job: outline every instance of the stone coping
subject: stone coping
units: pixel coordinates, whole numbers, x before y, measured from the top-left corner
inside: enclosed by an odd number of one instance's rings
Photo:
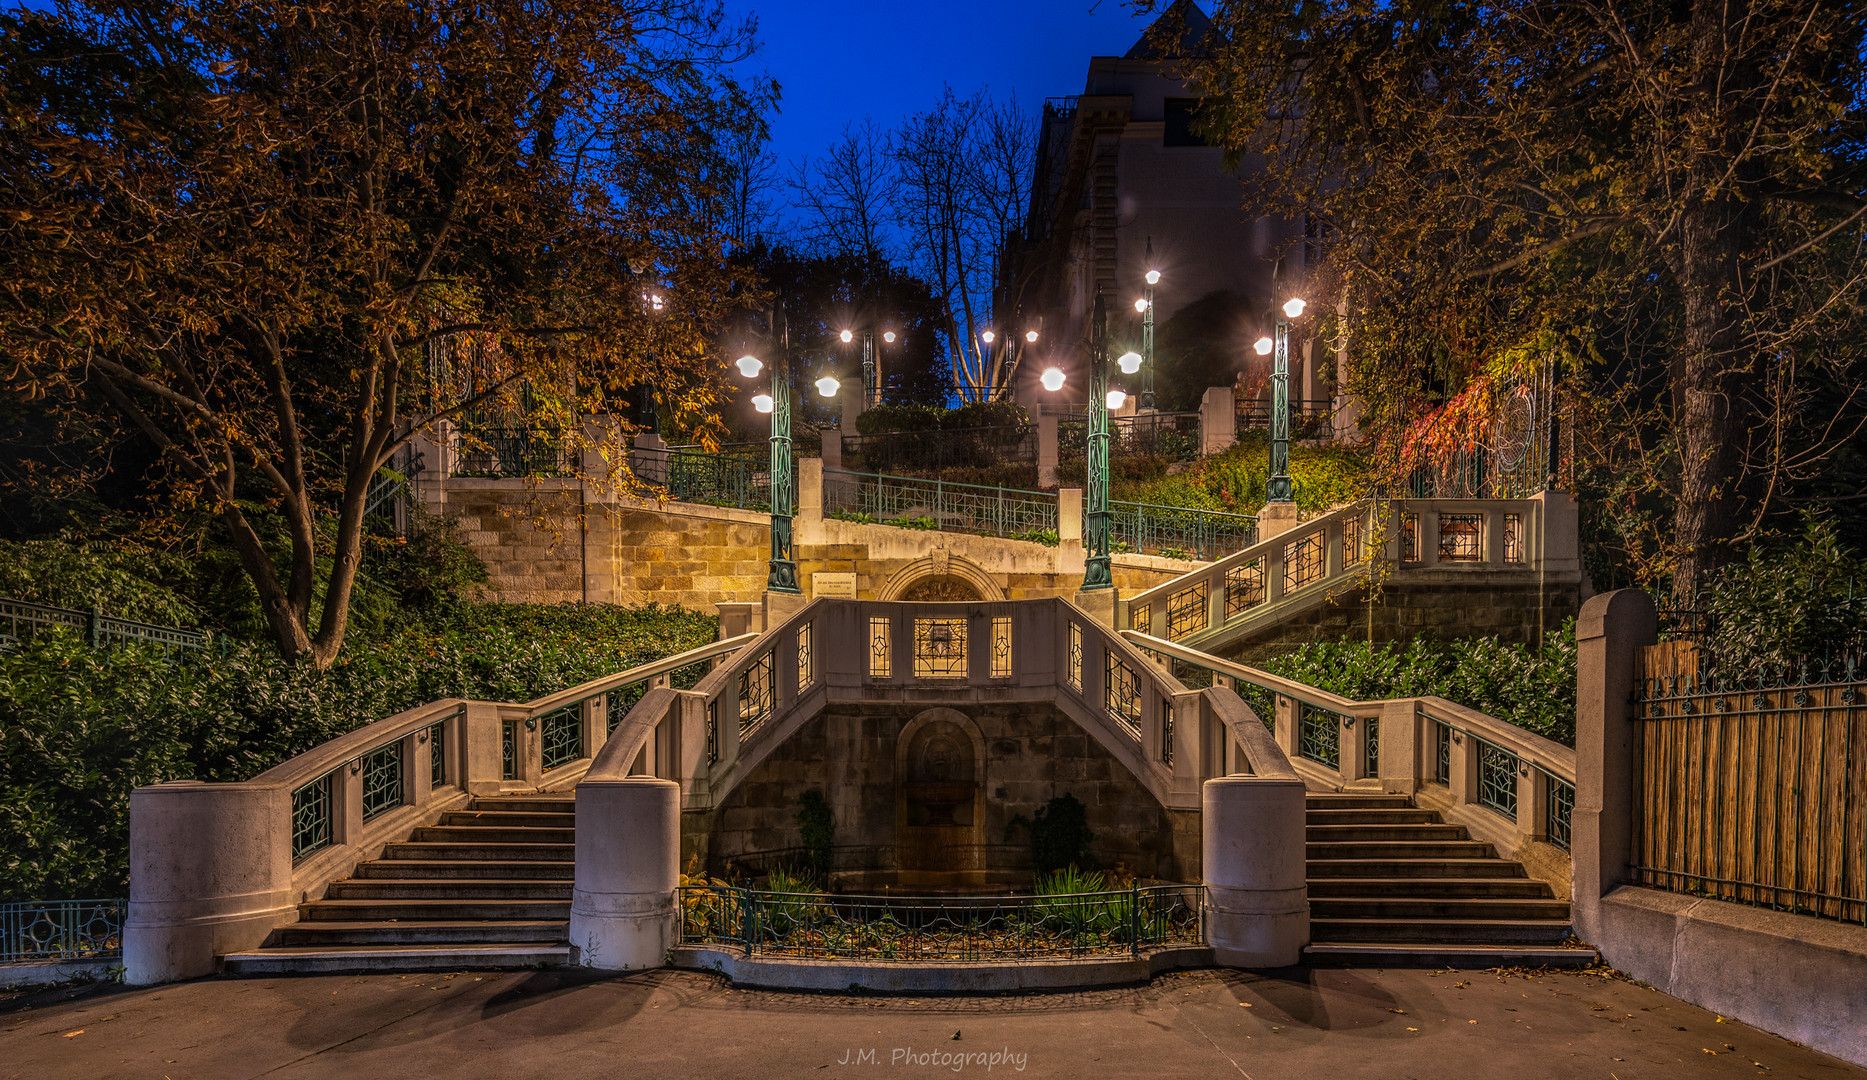
[[[670,950],[668,967],[724,974],[734,985],[770,989],[929,994],[962,994],[1085,988],[1142,984],[1167,971],[1215,967],[1212,948],[1201,945],[1161,947],[1137,957],[910,963],[845,959],[801,960],[744,956],[741,950],[726,947],[681,945]]]
[[[93,982],[111,979],[123,963],[120,954],[106,957],[16,961],[0,963],[0,991],[21,988],[50,986],[73,982]]]

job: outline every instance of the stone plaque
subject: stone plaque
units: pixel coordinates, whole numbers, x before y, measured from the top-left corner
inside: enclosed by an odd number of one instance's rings
[[[812,575],[813,598],[856,598],[857,594],[856,581],[858,576],[852,572],[817,572]]]

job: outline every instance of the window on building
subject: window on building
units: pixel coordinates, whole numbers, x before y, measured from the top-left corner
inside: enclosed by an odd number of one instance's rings
[[[1166,98],[1164,105],[1164,130],[1163,145],[1167,147],[1198,147],[1212,145],[1195,131],[1195,116],[1201,104],[1201,98]]]

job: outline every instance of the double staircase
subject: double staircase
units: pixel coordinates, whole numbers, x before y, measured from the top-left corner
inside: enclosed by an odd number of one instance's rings
[[[1312,943],[1304,952],[1308,962],[1384,966],[1487,967],[1525,965],[1582,967],[1593,963],[1597,954],[1587,947],[1568,945],[1572,932],[1568,902],[1556,898],[1547,883],[1528,877],[1520,863],[1498,858],[1490,844],[1470,839],[1463,826],[1445,824],[1437,811],[1419,808],[1405,795],[1312,793],[1307,798],[1306,836]]]
[[[263,947],[223,957],[223,970],[232,974],[514,968],[568,964],[568,924],[574,866],[574,796],[565,793],[473,799],[465,809],[445,812],[436,825],[417,828],[408,841],[388,844],[381,858],[358,865],[352,878],[329,885],[326,897],[300,905],[300,922],[275,930]]]

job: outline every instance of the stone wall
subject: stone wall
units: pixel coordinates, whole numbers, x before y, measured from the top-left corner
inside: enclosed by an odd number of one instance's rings
[[[928,712],[923,706],[877,704],[864,707],[834,706],[802,726],[713,811],[683,814],[683,861],[697,858],[713,874],[756,873],[775,863],[799,861],[798,799],[813,787],[824,792],[836,822],[834,874],[844,884],[887,879],[899,868],[898,742],[916,717]],[[1142,876],[1176,879],[1199,868],[1178,865],[1175,821],[1125,767],[1073,721],[1049,704],[968,706],[963,715],[975,726],[983,745],[981,817],[977,829],[983,882],[1028,883],[1030,869],[1029,830],[1010,825],[1018,815],[1029,819],[1056,795],[1071,794],[1084,804],[1093,834],[1092,857],[1102,867],[1122,866]]]

